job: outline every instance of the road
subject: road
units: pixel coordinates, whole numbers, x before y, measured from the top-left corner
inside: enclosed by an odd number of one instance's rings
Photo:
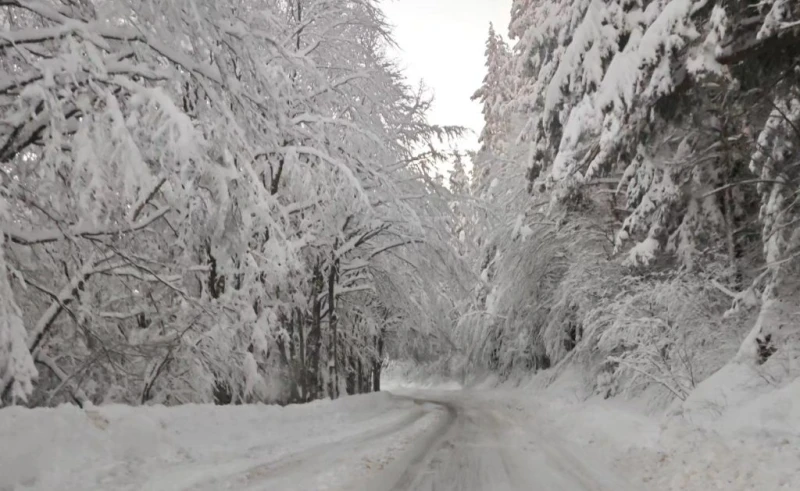
[[[545,428],[538,428],[527,411],[504,402],[483,398],[478,394],[459,391],[447,393],[420,393],[409,395],[420,402],[438,405],[442,410],[441,423],[414,446],[404,458],[399,459],[395,467],[382,475],[377,476],[364,487],[371,490],[460,491],[484,490],[501,491],[521,490],[532,491],[622,491],[631,489],[627,484],[608,470],[607,466],[576,448],[572,448]]]
[[[295,489],[385,491],[513,491],[624,491],[632,489],[608,469],[608,465],[561,440],[547,428],[539,426],[529,412],[506,401],[494,401],[466,391],[417,392],[398,395],[398,402],[411,397],[419,409],[409,414],[408,419],[392,425],[324,445],[281,460],[254,467],[228,480],[208,482],[193,490],[286,490]],[[378,462],[369,459],[375,455],[389,455]],[[394,448],[387,454],[386,447]]]

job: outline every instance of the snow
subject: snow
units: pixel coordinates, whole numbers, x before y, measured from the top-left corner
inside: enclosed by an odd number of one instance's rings
[[[351,479],[368,470],[370,466],[358,460],[365,457],[375,462],[388,459],[403,447],[404,442],[433,422],[437,413],[425,410],[410,400],[398,399],[387,392],[285,407],[258,405],[237,406],[187,405],[176,407],[132,407],[117,405],[81,409],[66,405],[51,409],[31,409],[12,407],[0,410],[0,490],[83,490],[91,489],[128,490],[141,489],[155,490],[198,489],[224,489],[223,482],[239,482],[246,477],[251,485],[273,477],[263,472],[272,465],[287,465],[320,447],[327,456],[336,455],[336,448],[324,447],[333,444],[343,449],[350,440],[354,446],[340,456],[348,466],[347,473],[326,474],[325,478],[332,487],[338,479]],[[303,473],[293,473],[291,482],[274,489],[325,489],[317,484],[308,485],[310,479],[323,479],[323,472]]]
[[[398,391],[405,392],[422,390],[453,391],[459,390],[463,388],[462,384],[455,381],[430,380],[416,381],[409,381],[398,379],[390,380],[382,382],[382,387],[386,390],[392,392]]]
[[[383,369],[381,380],[381,389],[391,392],[399,391],[404,392],[420,390],[451,391],[463,389],[464,384],[450,378],[432,374],[436,370],[428,367],[407,362],[395,361],[391,361],[386,368]]]
[[[656,476],[666,489],[682,489],[771,490],[800,488],[800,404],[800,378],[778,388],[766,383],[762,373],[748,364],[731,363],[701,383],[665,428],[662,441],[667,451],[665,461]]]
[[[653,387],[629,399],[604,399],[589,389],[591,380],[577,367],[555,368],[521,380],[498,383],[496,378],[474,379],[467,386],[439,377],[427,379],[396,363],[382,383],[393,391],[284,407],[258,405],[238,406],[187,405],[173,408],[112,406],[81,408],[70,406],[46,409],[8,408],[0,411],[0,490],[99,490],[340,489],[638,489],[679,491],[800,489],[800,378],[773,385],[763,384],[764,373],[749,364],[731,363],[699,385],[686,401],[667,407],[664,389]]]
[[[650,490],[684,491],[717,489],[722,490],[767,490],[800,489],[800,406],[800,378],[777,388],[764,383],[763,375],[747,364],[730,363],[699,385],[687,400],[666,410],[663,406],[663,391],[649,390],[630,399],[604,399],[586,390],[587,382],[579,370],[570,367],[556,377],[546,371],[517,387],[499,389],[506,399],[514,398],[532,411],[560,437],[602,457],[634,486]]]
[[[766,0],[763,4],[772,4],[757,35],[757,39],[760,40],[767,38],[776,34],[781,29],[783,21],[788,17],[789,7],[789,0]]]

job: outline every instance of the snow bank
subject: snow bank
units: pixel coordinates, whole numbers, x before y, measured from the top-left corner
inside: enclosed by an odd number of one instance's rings
[[[533,397],[539,409],[558,429],[560,436],[582,446],[588,445],[600,448],[612,448],[617,451],[623,451],[635,448],[656,448],[660,432],[657,420],[648,415],[649,397],[644,395],[636,404],[626,401],[611,399],[604,400],[588,391],[584,374],[574,367],[569,367],[553,380],[549,380],[547,370],[520,386]]]
[[[230,472],[252,465],[251,459],[257,456],[261,461],[275,459],[318,445],[339,440],[344,435],[359,433],[407,418],[414,405],[385,393],[378,393],[286,407],[260,405],[230,406],[190,405],[175,407],[134,407],[115,405],[84,410],[68,405],[53,408],[31,409],[12,407],[0,410],[0,491],[23,490],[151,489],[179,489],[206,478],[201,473],[220,472],[213,467],[225,462]],[[188,472],[178,472],[172,481],[164,480],[164,469],[185,466]],[[164,482],[149,482],[156,475]]]
[[[658,411],[653,404],[659,397],[659,393],[649,390],[629,399],[618,398],[605,400],[590,393],[583,374],[574,366],[553,377],[546,370],[521,385],[530,400],[528,405],[535,408],[559,436],[594,450],[609,459],[618,472],[628,477],[635,486],[657,491],[754,490],[767,491],[800,488],[800,380],[796,373],[796,357],[781,359],[777,357],[761,367],[740,363],[730,363],[698,385],[686,400],[675,403],[667,411]]]
[[[761,397],[749,400],[740,406],[731,409],[719,419],[717,426],[723,430],[732,430],[772,436],[789,436],[796,437],[800,436],[800,377],[785,386],[767,393]]]
[[[671,411],[665,425],[662,440],[665,450],[658,470],[650,463],[651,472],[663,489],[677,490],[682,489],[768,490],[800,489],[800,380],[797,376],[796,354],[784,351],[761,366],[737,362],[730,363],[700,384],[684,402]]]

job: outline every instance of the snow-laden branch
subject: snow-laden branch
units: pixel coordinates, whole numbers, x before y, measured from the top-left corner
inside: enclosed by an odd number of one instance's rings
[[[117,256],[113,253],[104,255],[95,260],[90,260],[72,280],[60,290],[47,309],[40,317],[38,321],[29,334],[28,348],[33,353],[36,351],[45,335],[57,317],[65,307],[73,301],[84,284],[92,275],[109,271],[114,269],[120,267],[120,264],[110,260]]]
[[[93,34],[103,39],[130,42],[140,42],[148,46],[154,51],[175,64],[196,75],[201,76],[218,84],[223,84],[223,78],[215,66],[194,61],[191,57],[169,46],[144,31],[138,31],[134,29],[112,26],[99,22],[87,22],[69,17],[65,14],[60,12],[41,2],[26,0],[12,0],[4,4],[25,9],[37,14],[48,20],[62,24],[61,26],[46,28],[36,28],[7,32],[0,36],[0,46],[12,44],[39,42],[60,37],[72,32],[84,33],[103,50],[109,48],[98,40]]]
[[[132,260],[130,265],[123,265],[110,270],[105,273],[113,276],[130,277],[140,281],[158,283],[163,285],[184,297],[188,297],[187,293],[178,285],[182,278],[178,275],[163,276],[140,264],[132,264]],[[126,256],[125,259],[131,261]]]
[[[9,46],[38,43],[55,39],[68,35],[79,30],[77,25],[63,25],[59,26],[46,28],[35,28],[13,31],[7,31],[0,33],[0,48],[5,48]]]
[[[352,130],[367,137],[374,142],[379,144],[383,144],[382,139],[373,132],[346,119],[325,117],[306,113],[304,113],[293,118],[292,123],[295,124],[315,124],[341,126]]]
[[[48,307],[28,334],[28,349],[35,359],[38,355],[41,343],[59,315],[69,304],[73,302],[85,283],[92,275],[111,270],[119,266],[119,264],[111,261],[116,255],[112,253],[103,255],[97,259],[91,258],[85,265],[78,274],[55,295]],[[0,401],[5,397],[12,384],[13,376],[7,372],[0,381]]]
[[[162,217],[170,211],[170,207],[165,207],[158,210],[151,215],[129,227],[112,228],[108,229],[91,225],[82,226],[82,225],[75,226],[61,230],[46,230],[38,232],[25,231],[20,229],[16,229],[10,225],[0,225],[0,231],[15,243],[25,245],[33,245],[49,243],[58,241],[73,237],[91,238],[102,236],[116,236],[136,232],[149,226]]]
[[[401,241],[384,246],[372,252],[369,257],[371,259],[385,252],[387,252],[393,249],[406,246],[407,245],[424,243],[425,241],[421,239],[411,239],[409,240]]]
[[[373,238],[379,235],[389,229],[389,224],[381,224],[380,226],[362,233],[356,234],[340,246],[334,253],[335,257],[340,258],[352,251],[365,244]]]
[[[6,6],[22,8],[39,15],[44,18],[56,22],[67,22],[69,19],[66,15],[50,5],[34,0],[5,0],[0,2],[0,6]]]
[[[362,285],[347,287],[338,287],[335,289],[335,293],[336,297],[348,294],[367,291],[374,292],[374,287],[370,284],[366,284]]]
[[[666,379],[642,369],[635,364],[623,358],[611,356],[607,357],[608,361],[615,362],[639,374],[664,387],[679,399],[683,401],[687,396],[683,390],[676,386],[672,385],[669,380]]]
[[[358,73],[352,74],[345,76],[333,81],[326,87],[322,89],[318,90],[311,94],[310,99],[314,99],[330,91],[332,91],[355,80],[364,79],[369,79],[369,73],[360,72]]]
[[[305,154],[314,156],[338,168],[358,193],[363,203],[370,204],[360,181],[353,172],[351,168],[341,161],[316,148],[308,146],[296,146],[290,145],[279,148],[278,150],[283,153],[295,152],[299,154]]]
[[[85,407],[90,400],[77,383],[70,384],[73,378],[73,377],[62,370],[52,358],[40,352],[38,352],[35,358],[36,363],[40,363],[52,371],[55,376],[59,379],[60,385],[52,392],[54,393],[58,392],[63,386],[68,384],[73,385],[70,390],[72,393],[73,397],[80,407]]]
[[[52,120],[54,116],[53,112],[49,109],[44,109],[40,113],[30,116],[36,116],[25,123],[18,126],[11,131],[9,136],[0,148],[0,162],[6,162],[19,152],[27,147],[37,141],[42,133]],[[66,104],[62,111],[64,119],[68,120],[77,116],[81,112],[72,104]]]

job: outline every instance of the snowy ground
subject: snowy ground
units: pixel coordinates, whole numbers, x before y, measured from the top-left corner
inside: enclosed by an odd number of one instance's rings
[[[413,391],[395,397],[386,393],[281,409],[262,406],[234,407],[129,408],[118,406],[96,408],[86,412],[70,407],[47,410],[12,409],[0,411],[0,437],[4,443],[0,462],[2,469],[0,489],[75,490],[210,490],[411,489],[562,490],[623,489],[612,474],[594,458],[586,458],[577,446],[561,445],[551,432],[530,422],[526,414],[482,391]]]
[[[700,418],[713,390],[698,390],[701,395],[668,415],[653,413],[640,401],[586,399],[581,393],[579,376],[568,373],[546,388],[536,379],[516,387],[497,387],[491,383],[462,390],[458,384],[420,389],[419,384],[387,383],[392,392],[280,408],[268,406],[211,407],[203,406],[132,408],[114,405],[83,411],[74,407],[32,410],[13,408],[0,410],[0,490],[331,490],[615,490],[800,490],[800,417],[797,382],[765,394],[756,401]],[[729,381],[747,379],[734,365],[710,379],[709,387],[717,390]],[[729,390],[725,398],[737,396]]]
[[[538,424],[551,429],[560,441],[582,448],[588,453],[601,456],[611,472],[626,479],[631,489],[670,491],[748,490],[767,491],[800,489],[800,378],[782,387],[770,387],[756,371],[746,365],[730,364],[698,386],[687,401],[674,403],[665,410],[659,408],[656,390],[632,399],[621,398],[606,400],[585,395],[579,373],[568,372],[547,387],[539,380],[494,390],[495,397],[519,408]]]
[[[442,411],[383,393],[283,408],[268,406],[245,406],[229,407],[199,406],[136,408],[120,406],[98,407],[86,412],[74,407],[30,410],[13,408],[0,410],[0,490],[142,490],[163,491],[186,490],[263,489],[300,490],[347,489],[350,483],[381,468],[386,461],[427,431],[440,419]]]

